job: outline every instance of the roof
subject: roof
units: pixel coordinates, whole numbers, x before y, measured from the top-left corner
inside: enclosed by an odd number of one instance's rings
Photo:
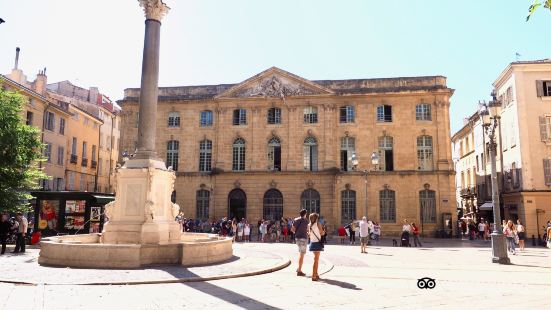
[[[440,75],[434,76],[406,77],[363,79],[329,80],[308,80],[276,67],[272,67],[240,83],[230,84],[165,87],[159,87],[159,101],[172,100],[213,100],[243,89],[251,86],[252,83],[260,83],[262,78],[267,78],[270,76],[282,77],[282,80],[287,80],[299,83],[310,89],[326,95],[350,95],[397,92],[428,91],[447,90],[453,92],[453,90],[448,88],[446,84],[446,77]],[[127,88],[123,99],[118,101],[119,103],[130,102],[134,102],[139,100],[140,88]]]

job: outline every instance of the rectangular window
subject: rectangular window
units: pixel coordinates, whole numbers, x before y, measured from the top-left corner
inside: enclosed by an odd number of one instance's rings
[[[180,116],[178,112],[169,112],[168,117],[168,127],[179,127],[180,125]]]
[[[79,189],[82,191],[86,191],[86,176],[85,174],[81,174],[80,176],[80,180]]]
[[[100,149],[103,149],[104,143],[103,139],[104,140],[103,134],[100,133],[99,146]]]
[[[341,156],[341,171],[351,171],[354,169],[353,165],[351,161],[352,160],[352,156],[355,152],[355,138],[351,137],[342,137],[341,140],[341,146],[340,150]]]
[[[82,144],[82,158],[85,159],[87,158],[87,143],[85,140]]]
[[[318,122],[318,116],[317,111],[318,113],[317,107],[310,107],[312,106],[304,108],[304,115],[303,113],[304,119],[304,123],[309,124],[313,124]]]
[[[424,121],[428,121],[432,120],[431,111],[431,105],[429,104],[418,104],[420,105],[416,105],[416,120]]]
[[[246,114],[246,110],[244,109],[235,109],[233,112],[233,125],[246,125],[247,123]]]
[[[84,124],[84,126],[88,126],[89,124],[89,119],[88,118],[84,118],[83,122]]]
[[[339,119],[340,123],[353,123],[355,119],[355,115],[354,108],[353,106],[342,106],[344,107],[340,107]]]
[[[551,96],[551,81],[546,81],[538,80],[536,81],[537,91],[537,96],[540,97],[547,96]]]
[[[281,109],[277,108],[272,108],[268,109],[267,119],[267,123],[270,124],[281,124]]]
[[[65,119],[61,118],[60,119],[59,134],[64,135],[65,125]]]
[[[56,130],[55,129],[55,117],[54,113],[50,112],[46,112],[45,117],[45,129],[52,131]]]
[[[545,185],[551,185],[551,159],[544,159],[543,162],[544,171]]]
[[[377,107],[377,122],[392,122],[392,106],[388,105],[382,105]]]
[[[67,189],[70,190],[74,190],[75,188],[75,176],[74,172],[70,171],[69,170],[67,177],[68,175],[68,184]]]
[[[98,175],[103,175],[103,169],[102,160],[100,157],[98,160]]]
[[[211,127],[213,123],[213,116],[212,111],[207,110],[205,111],[201,111],[200,116],[200,126],[203,127]]]
[[[64,147],[59,146],[58,149],[58,157],[57,164],[59,165],[63,165],[64,163]]]
[[[95,161],[96,157],[96,145],[93,145],[92,147],[91,160],[94,161]]]
[[[44,155],[46,159],[46,162],[51,162],[51,158],[52,144],[46,142],[45,144],[44,151]]]
[[[29,111],[27,111],[26,120],[26,125],[31,125],[32,127],[33,123],[33,112]]]
[[[539,119],[540,131],[540,135],[541,141],[545,142],[549,142],[551,139],[551,117],[544,116],[540,116]]]
[[[245,171],[245,145],[243,144],[234,144],[233,149],[232,171]]]
[[[174,171],[178,171],[179,148],[179,141],[173,140],[172,140],[167,143],[167,159],[166,161],[167,167],[172,167]]]
[[[200,142],[199,171],[203,172],[207,172],[211,171],[212,148],[212,142],[209,140],[204,140]]]
[[[78,138],[74,137],[72,138],[72,142],[71,155],[76,155],[77,153],[77,139]]]

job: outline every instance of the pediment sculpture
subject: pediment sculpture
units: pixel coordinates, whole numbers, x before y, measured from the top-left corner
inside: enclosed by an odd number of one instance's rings
[[[262,80],[254,87],[242,89],[234,93],[234,97],[272,97],[283,98],[291,96],[312,95],[321,94],[321,91],[300,83],[294,83],[290,81],[286,81],[275,75],[273,75]]]

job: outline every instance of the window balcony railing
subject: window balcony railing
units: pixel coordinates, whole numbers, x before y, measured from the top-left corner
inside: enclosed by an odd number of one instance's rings
[[[78,156],[77,155],[71,154],[70,159],[70,163],[77,164],[78,158]]]
[[[81,161],[81,166],[83,167],[87,167],[88,163],[88,162],[87,158],[83,158]]]
[[[97,161],[92,160],[91,163],[91,168],[95,169],[97,166]]]

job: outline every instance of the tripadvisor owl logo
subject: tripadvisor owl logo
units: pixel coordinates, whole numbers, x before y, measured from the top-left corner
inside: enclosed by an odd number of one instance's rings
[[[418,279],[417,282],[417,287],[420,289],[433,289],[436,285],[435,279],[432,279],[428,277],[423,277],[425,278]]]

